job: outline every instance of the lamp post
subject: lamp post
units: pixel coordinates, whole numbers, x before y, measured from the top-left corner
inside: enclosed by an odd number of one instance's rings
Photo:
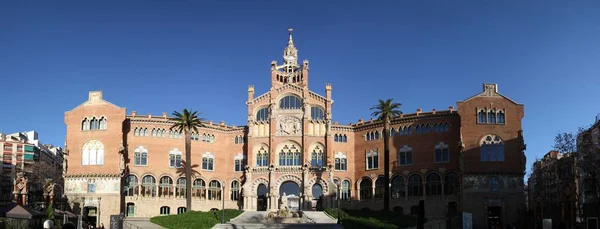
[[[224,210],[225,204],[225,184],[223,184],[222,189],[222,194],[221,192],[222,198],[222,215],[221,224],[224,224],[225,220],[224,222],[225,214],[224,212],[225,208]]]
[[[341,183],[339,179],[334,179],[333,176],[332,172],[334,168],[334,166],[330,164],[328,165],[329,169],[329,176],[330,182],[334,184],[336,186],[337,190],[336,196],[337,202],[337,224],[339,224],[341,223],[340,216],[341,205],[340,198],[340,189]]]
[[[334,180],[337,188],[337,195],[336,193],[337,199],[337,224],[339,224],[341,223],[340,218],[341,203],[340,198],[340,187],[341,185],[339,180]]]

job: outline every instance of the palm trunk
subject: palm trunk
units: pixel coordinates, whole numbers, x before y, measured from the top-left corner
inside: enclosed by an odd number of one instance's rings
[[[190,132],[186,130],[184,131],[185,143],[185,147],[186,163],[185,167],[186,179],[186,210],[191,212],[192,208],[192,203],[191,205],[192,199],[191,191],[192,179],[192,172],[191,165],[192,167],[191,156],[191,139]]]
[[[383,131],[384,149],[384,184],[385,182],[384,191],[384,204],[383,211],[389,211],[390,205],[390,158],[389,133],[390,135],[389,130],[390,129],[389,124],[389,117],[384,117],[384,127]]]

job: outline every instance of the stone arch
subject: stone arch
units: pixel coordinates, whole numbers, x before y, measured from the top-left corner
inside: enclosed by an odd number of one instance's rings
[[[275,183],[273,188],[275,189],[273,190],[280,190],[282,184],[287,181],[291,181],[296,183],[300,189],[301,192],[304,192],[302,184],[302,179],[299,177],[294,175],[288,174],[287,174],[278,178]]]
[[[264,184],[267,188],[268,190],[269,186],[269,182],[266,178],[262,177],[258,177],[260,178],[256,178],[252,183],[252,185],[251,190],[244,190],[244,195],[247,196],[255,196],[258,188],[260,184]]]
[[[326,181],[322,179],[318,178],[312,178],[309,182],[307,186],[308,188],[312,189],[312,188],[315,184],[319,184],[320,185],[322,189],[323,195],[329,194],[329,187]],[[305,194],[305,195],[307,194],[312,197],[312,191],[310,192]]]

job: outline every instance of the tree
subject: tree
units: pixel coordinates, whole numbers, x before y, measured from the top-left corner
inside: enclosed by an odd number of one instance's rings
[[[186,192],[186,209],[191,212],[191,190],[192,176],[191,151],[191,133],[198,133],[198,128],[202,127],[205,125],[202,123],[203,119],[198,117],[199,113],[196,111],[192,112],[186,109],[183,109],[182,114],[176,111],[172,112],[174,117],[169,119],[174,122],[170,129],[172,131],[183,132],[185,141],[185,156]]]
[[[373,110],[372,116],[377,118],[378,120],[382,120],[384,124],[383,132],[382,136],[384,141],[384,183],[386,184],[384,188],[384,204],[383,211],[389,211],[390,201],[390,176],[389,174],[390,170],[389,141],[391,118],[399,115],[403,113],[399,109],[401,104],[397,103],[393,103],[393,99],[383,100],[379,99],[377,104],[369,109]]]
[[[47,209],[46,214],[47,212],[47,218],[51,220],[54,220],[55,216],[55,213],[54,208],[52,204],[50,204]]]
[[[583,217],[584,205],[585,203],[594,204],[597,212],[600,208],[599,202],[600,198],[600,193],[597,191],[600,190],[600,172],[597,165],[600,163],[600,149],[597,144],[594,144],[591,131],[584,128],[580,127],[576,136],[571,133],[559,133],[555,138],[554,149],[564,154],[573,154],[574,158],[572,167],[574,171],[571,171],[578,183],[579,183],[577,192],[575,192],[576,198],[579,206],[577,206],[579,215]]]

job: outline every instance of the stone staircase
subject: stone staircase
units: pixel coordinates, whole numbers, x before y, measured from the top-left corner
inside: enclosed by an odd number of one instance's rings
[[[269,224],[265,223],[241,224],[233,224],[219,224],[215,225],[212,229],[300,229],[304,228],[321,229],[343,229],[343,226],[340,224],[321,224],[317,223],[309,224]]]
[[[307,221],[312,223],[271,223],[266,221],[265,218],[268,212],[245,212],[233,219],[229,223],[223,224],[218,224],[213,227],[213,229],[299,229],[304,228],[327,229],[343,229],[343,225],[339,224],[336,224],[336,220],[330,217],[323,212],[304,212],[304,215]]]

